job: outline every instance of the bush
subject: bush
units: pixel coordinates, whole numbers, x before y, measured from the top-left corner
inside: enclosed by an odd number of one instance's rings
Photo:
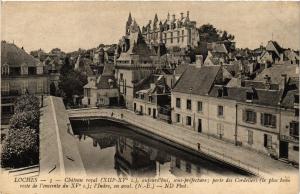
[[[35,111],[27,111],[25,112],[18,112],[14,114],[10,120],[9,125],[10,123],[10,128],[17,129],[29,127],[37,130],[39,127],[39,112]]]
[[[39,138],[38,134],[35,129],[32,129],[28,127],[24,128],[16,129],[9,129],[7,138],[6,139],[3,144],[2,155],[1,165],[4,167],[21,167],[38,164],[39,160]]]
[[[39,129],[39,119],[40,115],[39,108],[39,99],[32,95],[27,94],[18,98],[15,105],[15,113],[10,120],[10,128],[7,136],[3,143],[1,165],[4,167],[22,167],[30,165],[38,164],[39,160],[39,137],[38,133]]]
[[[40,104],[39,100],[36,96],[28,94],[22,96],[18,98],[17,99],[14,108],[15,113],[29,111],[37,111],[39,110],[39,106]]]

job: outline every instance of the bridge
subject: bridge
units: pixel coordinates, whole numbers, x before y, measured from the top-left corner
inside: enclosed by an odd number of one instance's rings
[[[200,156],[204,155],[215,159],[221,162],[258,176],[263,176],[261,177],[269,176],[280,171],[286,172],[289,171],[298,172],[295,168],[282,163],[267,156],[247,149],[239,146],[224,142],[220,140],[203,135],[196,132],[177,125],[167,123],[145,115],[137,115],[133,112],[127,109],[115,108],[110,109],[106,108],[96,109],[98,108],[88,108],[86,109],[76,109],[68,110],[70,120],[85,120],[87,121],[97,119],[104,119],[128,126],[134,130],[141,132],[153,134],[154,136],[159,137],[167,142],[183,146],[187,148]]]

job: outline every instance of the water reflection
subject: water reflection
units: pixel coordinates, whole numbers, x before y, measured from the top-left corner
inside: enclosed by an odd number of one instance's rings
[[[148,177],[163,176],[192,176],[227,175],[245,174],[235,169],[229,167],[208,159],[204,158],[198,156],[168,145],[160,141],[155,140],[147,136],[139,134],[125,127],[104,121],[95,121],[88,126],[86,126],[84,122],[72,121],[72,125],[75,135],[78,139],[79,150],[88,175],[114,174],[120,176],[128,176],[139,177],[144,176]]]

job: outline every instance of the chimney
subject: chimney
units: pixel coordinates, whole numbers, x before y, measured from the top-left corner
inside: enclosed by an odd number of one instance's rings
[[[271,89],[271,76],[270,78],[267,74],[264,78],[265,80],[265,87],[267,90]]]
[[[167,18],[168,22],[170,19],[170,14],[168,13]]]
[[[183,19],[184,15],[184,13],[183,12],[179,13],[181,14],[181,21]]]
[[[173,21],[175,21],[175,14],[172,15]]]
[[[187,17],[189,20],[189,11],[187,11]]]

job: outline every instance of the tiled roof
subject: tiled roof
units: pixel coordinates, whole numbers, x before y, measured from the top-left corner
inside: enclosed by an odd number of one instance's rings
[[[216,79],[216,77],[221,68],[220,66],[204,66],[200,68],[195,66],[189,65],[186,70],[178,81],[176,85],[173,90],[174,92],[178,92],[191,94],[202,95],[207,95],[209,92]]]
[[[178,65],[175,69],[175,74],[179,75],[183,74],[189,65],[187,64],[182,64]]]
[[[278,106],[281,98],[282,92],[281,90],[269,90],[253,89],[249,87],[225,87],[226,95],[221,96],[223,97],[218,97],[218,91],[219,89],[223,89],[223,86],[219,86],[215,85],[211,90],[211,91],[208,96],[225,99],[235,100],[239,102],[246,102],[246,92],[249,91],[253,91],[254,95],[254,100],[250,103],[249,101],[249,104],[256,104],[268,106]]]
[[[295,95],[299,95],[299,77],[293,77],[295,78],[290,78],[287,85],[286,90],[283,95],[282,98],[282,106],[286,108],[292,108],[294,107]]]
[[[287,74],[287,77],[299,77],[299,72],[296,72],[296,68],[299,68],[298,65],[275,65],[271,67],[263,70],[260,74],[259,73],[255,79],[257,81],[264,81],[264,78],[267,74],[270,78],[271,76],[271,82],[273,83],[277,83],[277,84],[281,83],[282,79],[282,74]]]
[[[97,80],[96,85],[98,89],[113,89],[117,88],[117,83],[115,79],[114,75],[100,75]]]
[[[36,66],[41,63],[40,61],[36,59],[32,56],[27,53],[22,49],[13,44],[5,42],[6,41],[1,41],[1,64],[7,64],[10,66],[19,66],[24,63],[28,65],[29,66]]]

